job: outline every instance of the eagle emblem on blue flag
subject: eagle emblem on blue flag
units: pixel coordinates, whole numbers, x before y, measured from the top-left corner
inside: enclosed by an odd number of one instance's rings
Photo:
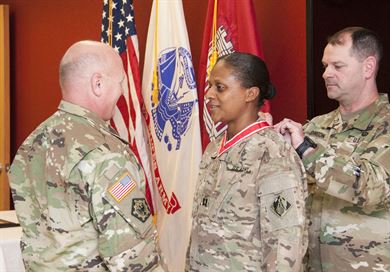
[[[197,97],[196,84],[194,70],[192,63],[192,58],[190,53],[186,48],[180,47],[170,47],[160,52],[158,63],[158,103],[152,101],[152,107],[151,111],[155,129],[156,136],[161,143],[162,139],[170,152],[174,148],[179,151],[182,138],[185,135],[189,128],[194,105],[198,102]]]

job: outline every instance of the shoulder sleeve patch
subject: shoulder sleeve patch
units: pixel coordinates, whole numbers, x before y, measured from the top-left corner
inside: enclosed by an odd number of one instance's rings
[[[122,201],[136,186],[136,181],[132,180],[128,172],[125,172],[118,180],[118,181],[113,184],[108,190],[108,191],[114,199],[118,202]]]
[[[271,205],[271,209],[274,213],[280,217],[282,217],[288,212],[292,205],[291,204],[286,198],[281,195],[277,195],[273,201],[273,202]]]
[[[139,220],[144,223],[149,218],[150,214],[151,214],[147,203],[145,199],[143,198],[134,198],[133,200],[132,198],[132,203],[131,212],[133,216]]]
[[[144,194],[133,175],[131,175],[131,171],[123,170],[115,176],[112,180],[108,180],[106,176],[103,178],[110,184],[104,191],[102,197],[107,201],[107,205],[109,205],[124,219],[141,238],[145,237],[153,227],[152,217]]]

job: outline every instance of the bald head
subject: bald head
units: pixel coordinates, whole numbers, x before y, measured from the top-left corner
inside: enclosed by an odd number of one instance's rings
[[[60,85],[63,92],[71,91],[71,86],[76,81],[78,82],[86,79],[94,72],[101,70],[109,64],[111,58],[118,58],[117,54],[109,45],[94,41],[81,41],[74,44],[67,50],[60,63]]]
[[[102,112],[107,109],[107,103],[115,104],[120,95],[116,95],[117,91],[111,90],[120,86],[120,93],[122,93],[124,74],[122,62],[117,52],[106,44],[94,41],[81,41],[74,44],[67,50],[60,63],[59,73],[61,90],[63,99],[67,101],[81,106],[98,114],[105,120],[112,118],[113,112]],[[105,101],[101,99],[110,93],[115,96],[115,101]]]

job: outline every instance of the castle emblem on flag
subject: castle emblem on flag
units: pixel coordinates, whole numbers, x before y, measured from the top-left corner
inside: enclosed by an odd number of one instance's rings
[[[188,130],[190,126],[190,122],[194,106],[197,102],[197,96],[195,76],[190,52],[186,49],[182,47],[171,47],[160,52],[158,63],[158,74],[159,78],[158,95],[158,103],[152,102],[152,107],[151,111],[155,129],[156,136],[160,142],[163,140],[166,145],[168,150],[171,151],[173,147],[178,151],[180,148],[181,140]]]
[[[125,173],[125,174],[120,177],[118,181],[113,184],[109,189],[108,191],[117,202],[119,202],[125,198],[136,186],[136,182],[130,178],[130,176],[128,172]]]
[[[235,52],[235,49],[233,43],[232,31],[228,25],[222,23],[219,27],[216,32],[216,39],[215,43],[217,48],[218,56],[219,57]],[[226,124],[222,122],[214,123],[211,117],[211,115],[208,109],[206,102],[204,102],[204,112],[203,110],[205,126],[210,139],[213,140],[217,138],[225,132],[227,128]],[[215,64],[210,61],[212,56],[213,50],[214,48],[212,47],[213,41],[210,41],[209,45],[208,54],[207,70],[206,79],[208,79],[210,73]],[[209,91],[209,86],[205,84],[204,95]]]

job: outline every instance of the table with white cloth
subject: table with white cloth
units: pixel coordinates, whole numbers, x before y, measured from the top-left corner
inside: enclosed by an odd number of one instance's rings
[[[22,230],[18,223],[16,215],[14,210],[9,211],[0,211],[0,272],[24,272],[25,270],[23,264],[20,246],[20,239],[22,234]]]

